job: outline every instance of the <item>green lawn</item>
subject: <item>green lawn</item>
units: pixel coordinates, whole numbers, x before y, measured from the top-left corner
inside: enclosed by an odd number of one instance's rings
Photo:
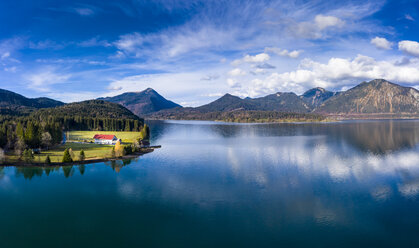
[[[112,134],[116,135],[117,138],[121,139],[123,143],[132,143],[140,136],[140,132],[125,132],[105,131],[72,131],[70,132],[66,132],[66,136],[68,134],[67,142],[68,141],[83,141],[85,140],[89,142],[92,141],[95,134],[105,134],[107,135]]]
[[[42,151],[41,154],[35,154],[34,162],[44,162],[48,154],[52,162],[61,162],[63,155],[65,149],[70,148],[72,149],[75,156],[75,160],[78,160],[79,154],[81,149],[84,150],[86,159],[96,159],[111,157],[111,153],[113,145],[103,145],[91,143],[74,143],[74,142],[87,140],[86,141],[90,142],[95,134],[113,134],[122,140],[123,144],[133,143],[139,136],[141,134],[138,132],[115,132],[93,131],[72,131],[65,134],[69,136],[65,145],[61,145],[46,151]],[[13,154],[7,154],[7,160],[12,162],[18,160],[18,157]]]
[[[52,162],[61,162],[63,155],[65,149],[70,148],[73,150],[75,156],[75,160],[78,160],[78,156],[82,148],[85,152],[86,159],[103,158],[110,157],[113,145],[86,144],[72,143],[66,143],[65,145],[61,145],[48,151],[44,151],[40,154],[35,154],[34,162],[44,162],[48,154]],[[10,161],[16,161],[17,157],[11,154],[6,158]]]

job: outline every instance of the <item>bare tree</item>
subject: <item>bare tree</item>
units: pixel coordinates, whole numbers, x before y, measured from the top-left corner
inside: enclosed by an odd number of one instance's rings
[[[2,164],[5,160],[5,155],[3,149],[0,148],[0,164]]]
[[[18,138],[14,146],[15,154],[20,157],[21,157],[23,152],[26,148],[27,147],[25,143],[22,139]]]
[[[52,141],[52,138],[49,132],[44,132],[43,134],[42,132],[41,141],[42,145],[46,147],[47,149],[48,150],[51,145]]]

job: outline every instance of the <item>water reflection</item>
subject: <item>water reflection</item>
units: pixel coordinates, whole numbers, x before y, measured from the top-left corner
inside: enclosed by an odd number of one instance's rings
[[[78,175],[84,175],[86,171],[86,167],[92,165],[86,164],[88,165],[81,164],[83,165],[65,166],[54,166],[40,167],[36,166],[28,167],[15,167],[15,177],[22,177],[29,180],[33,179],[35,177],[49,176],[51,175],[60,174],[64,175],[65,178],[69,178],[75,175],[78,170]],[[137,159],[125,159],[121,160],[110,161],[103,164],[107,166],[111,167],[114,172],[119,173],[123,167],[127,166],[131,164],[132,160],[137,161]],[[0,181],[4,175],[4,169],[9,167],[0,167]]]
[[[308,247],[372,247],[418,247],[419,199],[419,167],[418,122],[357,122],[310,124],[225,125],[218,123],[198,123],[178,122],[150,124],[153,132],[160,134],[154,137],[153,143],[161,144],[162,148],[144,156],[139,160],[124,160],[81,166],[37,168],[19,168],[7,167],[0,171],[0,201],[0,209],[11,214],[1,216],[0,239],[11,247],[27,247],[41,235],[57,229],[46,242],[54,243],[68,239],[68,233],[85,240],[72,239],[71,247],[91,246],[92,236],[97,247],[121,247],[113,235],[114,230],[120,230],[125,244],[130,247]],[[28,205],[35,214],[27,218],[20,218]],[[6,233],[25,233],[25,239],[11,238]],[[28,243],[16,245],[20,241]]]
[[[204,164],[219,164],[221,170],[228,168],[229,172],[221,172],[224,176],[229,175],[237,181],[251,183],[262,188],[273,188],[273,182],[278,180],[290,187],[301,187],[305,182],[320,179],[333,182],[356,182],[356,184],[369,184],[376,180],[381,180],[382,188],[370,188],[371,195],[377,199],[384,199],[391,194],[386,181],[389,177],[396,181],[399,189],[406,189],[398,192],[411,192],[410,195],[417,195],[414,189],[415,182],[419,177],[419,121],[359,121],[358,122],[298,124],[225,125],[217,123],[200,125],[195,122],[192,126],[186,122],[176,123],[170,123],[162,140],[157,142],[169,143],[163,146],[165,152],[165,160],[191,165],[200,161]],[[188,192],[192,188],[198,186],[186,185],[184,187],[174,187]],[[174,180],[178,185],[185,184],[183,176]],[[209,184],[207,194],[211,194],[212,188]],[[201,186],[203,182],[195,182]]]
[[[403,149],[407,149],[415,147],[419,142],[419,123],[416,121],[396,121],[391,120],[387,121],[358,121],[338,123],[310,123],[292,124],[288,123],[278,124],[221,124],[213,123],[213,125],[206,125],[211,132],[223,138],[232,138],[241,136],[254,137],[296,136],[310,136],[325,135],[337,143],[344,142],[349,144],[363,152],[369,152],[379,154],[383,154],[392,152]],[[173,126],[180,125],[195,125],[200,122],[191,122],[195,124],[188,124],[188,122],[179,122],[181,123],[172,122]],[[172,131],[166,127],[165,129],[155,133],[165,134],[163,133]],[[160,130],[160,127],[155,128]]]
[[[419,142],[419,126],[417,122],[409,121],[374,121],[372,122],[361,122],[349,123],[341,125],[337,125],[335,129],[331,129],[333,135],[349,143],[360,150],[380,154],[390,153],[398,150],[407,149],[415,147]]]

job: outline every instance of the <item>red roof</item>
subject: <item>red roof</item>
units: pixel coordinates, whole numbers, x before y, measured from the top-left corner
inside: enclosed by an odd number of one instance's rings
[[[106,140],[113,140],[113,137],[114,139],[115,135],[108,135],[96,134],[93,138],[93,139]]]

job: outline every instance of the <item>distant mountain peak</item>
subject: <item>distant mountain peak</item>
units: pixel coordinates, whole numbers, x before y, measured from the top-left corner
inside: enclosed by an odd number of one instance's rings
[[[337,93],[329,91],[321,87],[317,87],[308,90],[301,95],[300,97],[308,104],[312,107],[314,108],[320,105],[331,97]]]
[[[368,82],[364,82],[332,98],[320,106],[318,112],[346,114],[366,114],[385,113],[389,114],[398,113],[419,113],[419,91],[409,87],[405,87],[395,84],[383,79],[376,79]]]
[[[146,89],[142,92],[147,93],[157,93],[155,90],[149,87],[149,88]]]
[[[137,115],[141,116],[162,110],[167,109],[178,107],[182,107],[181,106],[173,102],[166,99],[153,89],[152,88],[148,88],[144,90],[139,92],[128,92],[112,97],[100,98],[98,99],[121,104],[127,108]]]

